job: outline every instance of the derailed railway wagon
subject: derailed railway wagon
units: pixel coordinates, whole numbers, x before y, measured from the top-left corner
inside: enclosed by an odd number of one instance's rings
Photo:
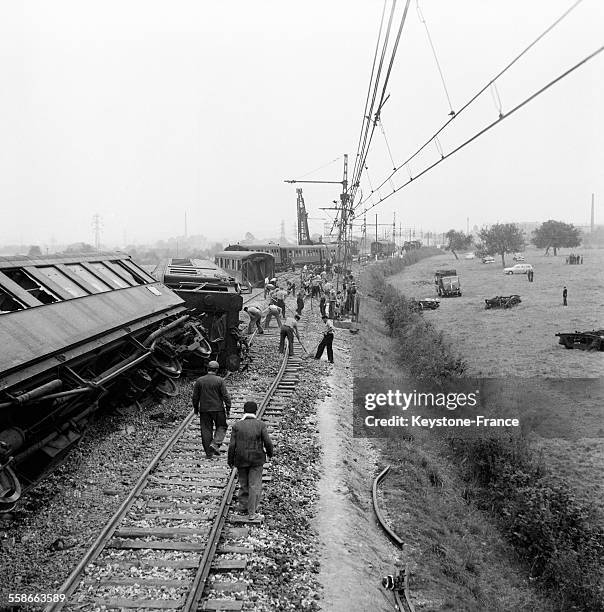
[[[153,276],[175,292],[196,315],[201,321],[205,335],[211,347],[211,356],[219,362],[222,368],[235,371],[239,368],[242,337],[239,333],[239,314],[243,305],[240,286],[235,278],[211,261],[191,258],[171,258],[159,264],[153,272]]]
[[[190,316],[182,299],[135,264],[128,256],[118,253],[44,258],[13,257],[0,259],[0,384],[0,510],[10,509],[18,500],[23,489],[34,483],[79,441],[92,413],[109,404],[134,402],[151,392],[164,396],[176,395],[174,379],[180,376],[183,358],[198,359],[210,351],[201,329]]]
[[[266,278],[273,278],[275,271],[275,263],[274,256],[268,253],[253,251],[223,251],[215,255],[215,263],[226,272],[232,274],[242,287],[260,288],[263,287]]]

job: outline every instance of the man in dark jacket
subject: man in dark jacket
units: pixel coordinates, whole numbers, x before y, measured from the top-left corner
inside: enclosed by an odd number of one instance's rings
[[[263,466],[267,458],[273,458],[273,445],[268,433],[266,424],[255,416],[257,409],[257,404],[251,400],[244,404],[244,415],[242,419],[233,424],[228,452],[228,466],[237,468],[240,489],[239,502],[243,510],[247,510],[250,519],[263,518],[255,512],[261,495]]]
[[[231,400],[223,378],[216,375],[220,365],[215,361],[210,361],[208,365],[208,373],[196,380],[194,387],[192,401],[195,414],[199,414],[202,443],[207,459],[212,459],[214,455],[220,455],[220,447],[227,432],[227,420],[231,407]]]

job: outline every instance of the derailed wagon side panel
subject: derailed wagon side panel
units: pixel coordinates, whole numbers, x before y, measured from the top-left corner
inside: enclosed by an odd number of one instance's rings
[[[44,369],[42,361],[53,358],[55,366],[61,362],[53,357],[69,349],[78,353],[77,347],[81,347],[82,352],[88,350],[84,345],[111,332],[161,313],[176,314],[184,309],[184,301],[160,283],[152,283],[78,298],[4,314],[0,321],[0,345],[4,347],[0,354],[0,389],[5,389],[26,379]]]

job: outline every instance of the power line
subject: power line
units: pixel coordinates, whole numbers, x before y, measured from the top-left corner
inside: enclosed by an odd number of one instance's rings
[[[295,180],[298,180],[325,168],[338,161],[342,159],[343,155],[340,156],[330,161],[325,164],[318,167],[300,176]]]
[[[405,6],[398,30],[394,45],[392,50],[389,64],[383,84],[381,96],[372,126],[371,133],[362,155],[357,166],[357,173],[353,177],[351,195],[350,200],[352,205],[359,185],[363,170],[366,166],[366,161],[376,125],[380,118],[381,111],[387,99],[386,95],[386,90],[396,55],[402,32],[407,16],[410,0],[406,0]],[[393,17],[396,0],[394,0],[391,18]],[[386,49],[386,45],[384,45],[383,56]],[[378,83],[376,81],[376,92]]]
[[[377,187],[380,188],[390,180],[394,174],[407,164],[423,151],[451,122],[455,120],[479,97],[493,84],[526,54],[532,48],[571,13],[583,0],[576,0],[568,9],[549,26],[515,57],[494,77],[475,94],[449,119],[426,141],[410,156],[390,173],[386,179]],[[364,201],[360,201],[354,208],[355,210],[369,199],[370,195]]]
[[[491,123],[448,153],[444,155],[440,159],[433,163],[403,184],[381,199],[369,207],[364,209],[363,213],[367,212],[394,194],[407,186],[412,182],[425,174],[472,142],[537,97],[543,93],[552,86],[598,55],[604,50],[604,45],[596,50],[579,62],[551,81],[513,108],[507,113],[500,115],[497,120]],[[377,189],[378,189],[384,184],[382,183]]]
[[[363,113],[363,117],[355,159],[355,163],[352,175],[354,178],[357,163],[360,157],[363,132],[364,125],[366,120],[369,120],[368,111],[369,100],[371,93],[371,86],[373,79],[381,35],[387,2],[387,0],[384,1],[376,45],[368,89]]]
[[[450,116],[454,116],[455,114],[445,80],[435,48],[429,30],[427,23],[424,17],[420,7],[419,0],[416,0],[416,7],[418,15],[420,22],[424,25],[429,43],[432,51],[443,86],[444,90],[448,103],[450,111]]]
[[[393,0],[392,6],[382,47],[377,73],[374,82],[372,100],[368,112],[364,115],[361,130],[365,127],[364,134],[362,138],[362,144],[355,160],[352,177],[352,189],[358,183],[366,155],[367,140],[370,128],[372,124],[372,117],[379,86],[380,78],[386,52],[397,0]],[[373,129],[375,129],[375,124],[373,123]],[[378,112],[380,107],[378,105]]]

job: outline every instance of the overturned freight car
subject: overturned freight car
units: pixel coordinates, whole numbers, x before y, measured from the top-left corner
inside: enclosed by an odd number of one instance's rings
[[[115,253],[96,254],[41,258],[13,257],[0,258],[0,387],[0,511],[12,507],[20,497],[22,489],[35,482],[79,440],[91,414],[108,403],[136,401],[151,390],[166,397],[176,394],[174,379],[180,376],[182,358],[198,359],[211,351],[200,326],[193,322],[182,299],[139,267],[126,255]]]

